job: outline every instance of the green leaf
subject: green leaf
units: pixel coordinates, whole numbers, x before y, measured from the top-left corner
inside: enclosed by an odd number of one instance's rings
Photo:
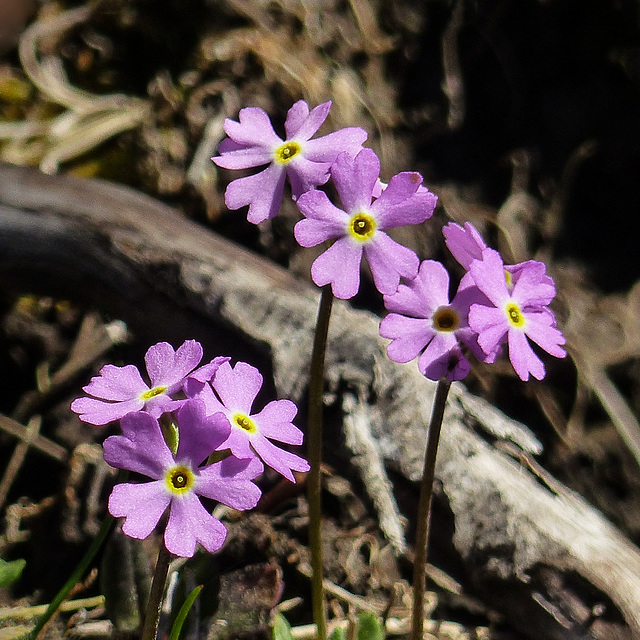
[[[370,612],[361,612],[358,617],[358,621],[357,640],[385,640],[385,635],[384,628],[380,619],[374,614]]]
[[[18,580],[26,564],[25,559],[18,559],[8,562],[0,558],[0,587],[7,587],[17,580]]]
[[[274,619],[272,631],[272,636],[273,640],[294,640],[291,632],[291,627],[285,617],[281,613],[277,613]]]
[[[192,590],[181,607],[177,615],[171,630],[169,640],[178,640],[184,623],[189,612],[201,590],[203,589],[203,585],[199,585]]]

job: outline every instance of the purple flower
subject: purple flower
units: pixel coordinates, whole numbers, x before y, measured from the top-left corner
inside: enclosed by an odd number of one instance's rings
[[[171,396],[181,389],[189,374],[199,379],[204,375],[211,377],[219,365],[229,358],[216,358],[196,371],[193,371],[201,361],[203,353],[202,347],[196,340],[187,340],[175,351],[169,343],[161,342],[149,348],[145,356],[146,367],[151,383],[150,387],[144,382],[137,367],[130,365],[120,367],[113,365],[105,365],[83,390],[92,397],[82,397],[73,401],[70,408],[85,422],[96,425],[103,425],[121,418],[131,412],[144,410],[157,417],[165,412],[177,409],[185,400],[175,400]]]
[[[235,509],[244,510],[255,507],[261,495],[260,489],[252,482],[264,469],[258,458],[241,460],[231,456],[220,462],[202,467],[198,466],[228,437],[229,426],[223,415],[206,416],[204,405],[200,400],[189,400],[178,411],[179,441],[175,457],[165,442],[157,419],[145,412],[132,413],[123,417],[121,424],[124,435],[108,437],[104,443],[104,458],[110,465],[148,476],[153,481],[139,484],[126,483],[115,486],[108,501],[109,512],[115,517],[124,517],[123,532],[132,538],[144,539],[154,530],[166,509],[170,508],[164,539],[167,550],[176,555],[186,557],[192,556],[198,542],[209,552],[216,552],[222,545],[226,536],[226,528],[205,509],[197,496],[210,498]]]
[[[335,297],[346,299],[353,297],[359,289],[360,277],[360,265],[363,253],[367,260],[377,289],[384,294],[394,293],[402,276],[409,279],[416,276],[420,261],[414,252],[392,240],[384,231],[393,227],[420,223],[432,216],[438,197],[427,191],[417,193],[423,179],[418,172],[404,172],[394,176],[378,198],[372,201],[380,170],[379,159],[372,150],[364,149],[354,158],[341,153],[330,171],[344,209],[339,209],[331,203],[324,192],[316,190],[305,193],[296,202],[305,218],[296,224],[294,231],[297,241],[304,247],[315,246],[331,239],[336,239],[332,246],[314,261],[311,271],[313,280],[319,287],[330,283]]]
[[[297,445],[302,444],[303,434],[292,422],[297,412],[297,406],[288,399],[269,402],[257,415],[251,413],[253,403],[262,386],[263,380],[262,376],[256,368],[246,363],[239,362],[233,367],[227,362],[220,366],[212,382],[212,386],[207,385],[197,394],[205,403],[209,415],[223,412],[232,427],[229,436],[217,449],[230,449],[232,454],[239,458],[247,458],[257,455],[269,466],[291,481],[296,482],[292,470],[304,472],[309,470],[309,463],[301,457],[281,449],[273,444],[271,440]],[[191,390],[188,384],[187,393]]]
[[[397,362],[409,362],[421,353],[418,363],[419,371],[428,378],[437,381],[443,376],[452,381],[462,379],[469,373],[470,365],[461,348],[460,342],[470,348],[479,359],[487,361],[487,357],[477,344],[476,334],[469,328],[467,319],[470,305],[477,300],[474,288],[460,289],[450,303],[449,298],[449,274],[441,263],[428,260],[422,262],[417,277],[406,284],[401,284],[394,294],[384,296],[385,307],[392,312],[383,319],[380,325],[380,336],[393,339],[387,348],[388,357]]]
[[[265,169],[256,174],[235,180],[228,185],[225,195],[225,201],[228,208],[234,210],[249,204],[248,220],[256,224],[276,215],[281,205],[285,176],[289,177],[294,201],[303,193],[327,182],[329,178],[329,170],[339,153],[347,152],[353,155],[357,154],[368,135],[363,129],[356,127],[346,128],[316,139],[311,139],[326,119],[331,105],[329,100],[310,111],[307,103],[300,100],[289,109],[285,124],[286,137],[284,141],[276,134],[266,113],[260,108],[252,107],[241,109],[238,122],[226,118],[224,126],[228,137],[221,143],[218,150],[221,156],[211,158],[218,166],[228,169],[243,169],[267,165]]]
[[[477,287],[486,295],[491,305],[472,304],[469,315],[469,325],[478,335],[478,343],[485,352],[492,352],[506,339],[509,350],[509,357],[516,372],[523,381],[527,381],[530,374],[540,381],[545,375],[545,366],[529,344],[530,339],[554,357],[563,357],[567,354],[561,346],[566,342],[563,335],[556,327],[554,315],[546,306],[556,294],[552,279],[537,264],[523,262],[509,287],[505,279],[505,267],[498,253],[490,248],[482,251],[482,260],[474,260],[470,267],[470,273]]]

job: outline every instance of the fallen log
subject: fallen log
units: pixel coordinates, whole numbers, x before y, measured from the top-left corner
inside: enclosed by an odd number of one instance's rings
[[[251,352],[250,361],[270,364],[277,393],[300,402],[305,392],[319,292],[275,265],[222,238],[161,203],[129,189],[100,181],[43,175],[31,169],[0,164],[0,286],[87,299],[122,318],[148,340],[196,337],[217,353],[227,353],[230,340]],[[529,638],[594,639],[640,638],[640,551],[581,497],[538,470],[532,458],[541,449],[532,433],[459,385],[454,384],[445,416],[436,472],[439,508],[450,520],[447,530],[454,531],[451,546],[465,567],[465,586],[501,612]],[[327,357],[327,400],[342,408],[344,440],[378,511],[381,528],[398,549],[404,544],[387,468],[415,482],[421,473],[424,436],[435,388],[413,366],[395,364],[385,356],[385,343],[378,335],[379,317],[338,303],[332,316]]]

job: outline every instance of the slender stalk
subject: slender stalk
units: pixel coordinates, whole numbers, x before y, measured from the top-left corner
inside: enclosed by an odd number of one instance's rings
[[[111,516],[107,515],[102,523],[101,528],[82,558],[67,581],[49,605],[44,613],[38,620],[35,627],[30,633],[28,639],[35,640],[41,632],[45,625],[53,616],[74,587],[78,584],[92,561],[100,549],[112,527],[114,520]]]
[[[311,363],[309,391],[308,444],[308,454],[310,469],[307,480],[307,490],[309,510],[309,531],[312,572],[311,584],[312,588],[312,604],[313,616],[317,629],[317,640],[326,640],[325,610],[323,580],[323,568],[321,522],[322,507],[321,502],[322,427],[324,367],[328,330],[333,300],[333,296],[330,286],[325,286],[322,290],[315,333]]]
[[[162,542],[158,556],[145,616],[141,637],[141,640],[156,640],[157,632],[161,610],[162,602],[169,566],[171,559],[171,554]]]
[[[431,509],[431,501],[437,451],[447,397],[451,383],[445,378],[441,378],[438,383],[433,406],[431,420],[427,430],[425,458],[420,490],[417,514],[417,525],[413,572],[413,600],[412,623],[412,640],[423,640],[425,581]]]

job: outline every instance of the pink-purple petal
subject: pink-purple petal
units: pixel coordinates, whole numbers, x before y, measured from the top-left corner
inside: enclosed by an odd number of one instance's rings
[[[403,315],[421,318],[430,318],[435,310],[440,307],[448,304],[449,286],[449,278],[448,273],[440,263],[426,260],[421,263],[418,274],[415,278],[408,280],[406,284],[400,284],[396,292],[384,296],[384,303],[388,311],[392,311]]]
[[[383,232],[378,231],[370,243],[364,245],[364,254],[370,267],[375,285],[379,292],[383,294],[390,294],[396,292],[401,276],[408,279],[414,278],[418,273],[420,261],[415,252],[396,242]]]
[[[169,387],[173,385],[181,385],[185,377],[199,365],[203,355],[202,345],[197,340],[187,340],[174,352],[173,347],[166,342],[162,342],[150,347],[145,356],[145,362],[153,386],[165,385]]]
[[[129,400],[148,390],[148,386],[143,380],[138,369],[133,365],[127,365],[123,367],[108,364],[102,367],[98,376],[92,377],[90,382],[82,389],[88,394],[97,398],[114,401],[120,401]]]
[[[283,142],[276,134],[268,116],[264,110],[254,107],[240,109],[239,116],[239,123],[230,119],[225,119],[224,128],[227,135],[237,143],[249,146],[254,146],[270,148],[274,148]]]
[[[298,208],[306,217],[298,222],[294,228],[294,234],[297,241],[302,247],[310,247],[318,245],[327,240],[344,236],[346,223],[348,222],[348,216],[330,202],[326,194],[321,191],[313,190],[303,194],[297,201]]]
[[[252,438],[252,446],[265,464],[269,466],[286,478],[292,482],[296,482],[292,470],[304,472],[309,471],[309,464],[305,459],[277,447],[264,437],[258,434]]]
[[[311,110],[308,116],[300,125],[293,137],[297,141],[307,141],[315,134],[327,118],[331,105],[331,101],[328,101],[317,106]]]
[[[152,533],[171,501],[170,495],[163,486],[164,480],[160,480],[152,482],[139,484],[124,483],[116,485],[113,489],[108,501],[108,509],[110,514],[117,518],[122,517],[126,518],[121,528],[127,536],[137,539],[144,539]]]
[[[252,481],[260,475],[264,469],[262,462],[255,456],[248,459],[241,459],[231,456],[220,462],[202,468],[197,479],[196,492],[201,495],[210,498],[235,509],[246,510],[255,507],[261,495],[261,491]]]
[[[78,414],[79,418],[84,422],[98,426],[105,425],[113,421],[118,420],[129,413],[141,410],[144,406],[144,402],[138,398],[121,402],[106,402],[94,398],[82,397],[73,401],[71,405],[71,410]]]
[[[309,115],[309,108],[307,103],[303,100],[299,100],[288,110],[285,125],[286,138],[289,140],[295,136]]]
[[[159,418],[164,413],[178,410],[184,402],[183,398],[179,400],[174,400],[165,394],[161,394],[152,398],[145,403],[144,410],[153,416]]]
[[[331,283],[334,296],[343,299],[352,298],[358,292],[360,281],[360,264],[362,256],[362,245],[357,244],[347,237],[343,237],[338,240],[315,260],[311,268],[311,273],[314,283],[321,287]]]
[[[256,456],[255,452],[251,449],[249,436],[247,432],[235,425],[231,425],[231,430],[228,437],[218,448],[219,451],[229,449],[235,458],[244,459],[254,458]]]
[[[215,394],[210,384],[206,383],[203,384],[197,381],[191,380],[187,380],[185,384],[185,392],[188,398],[197,398],[201,400],[205,403],[206,411],[208,415],[212,415],[221,411],[226,413],[227,409],[220,401]]]
[[[551,319],[547,313],[540,312],[534,313],[525,313],[527,322],[526,329],[526,333],[529,338],[551,355],[561,358],[566,357],[566,351],[561,347],[566,341],[563,335],[558,329],[551,325]]]
[[[259,413],[252,416],[253,420],[258,427],[259,431],[262,435],[275,440],[289,444],[296,445],[302,444],[304,435],[302,431],[292,423],[297,413],[297,407],[291,400],[284,399],[270,402]]]
[[[210,361],[210,362],[198,368],[188,375],[188,380],[192,379],[203,383],[212,380],[221,364],[225,362],[229,362],[230,358],[225,356],[218,356]]]
[[[165,546],[170,553],[183,557],[190,557],[194,555],[196,548],[196,543],[200,543],[207,551],[213,553],[221,548],[226,537],[226,529],[221,522],[208,513],[194,493],[189,493],[171,501],[171,509],[164,536]]]
[[[387,353],[390,359],[397,362],[406,363],[417,357],[433,337],[434,331],[431,320],[421,318],[412,318],[397,314],[391,313],[382,320],[380,326],[380,336],[393,340],[387,347]]]
[[[376,217],[379,229],[386,229],[401,226],[420,224],[430,218],[433,214],[437,201],[437,197],[431,193],[416,193],[399,202],[394,204],[390,204],[385,201],[384,197],[391,186],[391,184],[375,202],[371,206],[371,211]]]
[[[439,332],[435,332],[433,337],[420,357],[418,361],[418,368],[424,376],[426,371],[431,363],[442,360],[453,350],[458,348],[458,342],[454,332],[445,333]]]
[[[384,305],[387,311],[397,313],[406,316],[417,318],[422,318],[429,317],[433,307],[426,302],[420,295],[415,284],[420,276],[415,277],[417,278],[410,281],[410,285],[400,284],[395,293],[384,295]]]
[[[482,260],[473,261],[469,269],[473,279],[478,287],[489,299],[496,307],[502,306],[506,300],[510,297],[505,280],[504,269],[504,264],[498,252],[492,249],[485,249],[482,253]]]
[[[422,177],[420,173],[407,171],[394,175],[381,193],[377,200],[382,207],[393,206],[401,203],[416,194],[417,189],[422,183]]]
[[[282,165],[274,163],[257,174],[237,179],[229,184],[225,193],[225,202],[228,208],[234,210],[249,205],[248,220],[253,223],[257,224],[269,218],[273,218],[278,213],[281,204],[286,173]]]
[[[257,167],[271,163],[273,160],[273,153],[270,149],[253,147],[242,147],[224,152],[223,143],[228,141],[233,142],[228,138],[219,146],[219,151],[222,155],[210,158],[217,166],[231,170],[237,170]]]
[[[251,414],[251,407],[262,386],[263,378],[258,369],[247,363],[239,362],[232,368],[229,363],[223,363],[218,370],[212,384],[221,401],[228,411],[234,412],[239,411],[248,416]]]
[[[509,358],[517,374],[523,381],[528,381],[530,372],[536,379],[541,380],[545,375],[545,368],[543,363],[540,359],[534,352],[529,343],[523,331],[511,329],[508,334]]]
[[[452,222],[445,226],[442,231],[445,238],[445,242],[449,250],[457,261],[467,270],[468,270],[473,260],[482,260],[482,252],[487,246],[478,232],[471,223],[465,222],[464,227]]]
[[[313,162],[304,157],[304,155],[299,155],[290,162],[286,168],[286,173],[289,179],[293,199],[296,200],[303,194],[318,186],[325,184],[329,180],[331,163],[323,163]]]
[[[210,416],[206,415],[204,401],[197,399],[187,400],[178,412],[179,440],[176,458],[178,462],[188,461],[192,467],[197,467],[218,447],[228,438],[231,428],[228,420],[222,412]]]
[[[362,145],[366,140],[368,136],[366,131],[358,127],[350,127],[336,131],[324,136],[307,141],[305,145],[305,157],[315,162],[323,162],[334,163],[339,153],[348,153],[351,157],[355,157],[362,149]]]
[[[498,346],[509,329],[509,324],[507,319],[503,310],[478,304],[471,305],[469,316],[469,327],[478,334],[478,342],[481,348],[487,353],[493,352]]]
[[[373,190],[380,172],[380,162],[376,154],[370,149],[362,149],[354,159],[347,153],[341,153],[337,158],[331,170],[331,176],[345,211],[350,214],[368,209],[371,203]]]
[[[104,458],[111,466],[143,474],[155,480],[162,478],[166,469],[173,465],[174,459],[164,439],[157,420],[146,412],[135,412],[123,417],[121,423],[123,434],[111,436],[104,441]]]
[[[511,294],[512,297],[523,306],[544,306],[549,304],[555,296],[556,292],[553,282],[545,272],[545,267],[543,263],[530,261],[526,267],[522,267],[516,271],[516,279]]]

